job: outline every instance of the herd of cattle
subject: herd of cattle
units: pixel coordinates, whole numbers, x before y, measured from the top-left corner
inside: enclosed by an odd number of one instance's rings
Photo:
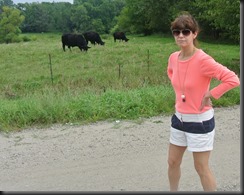
[[[80,50],[82,51],[82,50],[86,51],[90,48],[88,45],[89,42],[94,45],[97,44],[103,45],[106,43],[104,42],[103,42],[100,36],[97,32],[89,31],[91,32],[86,32],[82,34],[75,34],[71,33],[63,34],[61,39],[62,41],[63,52],[64,50],[65,52],[65,46],[67,46],[71,51],[71,47],[79,47]],[[114,41],[115,43],[117,39],[118,40],[127,42],[129,39],[126,37],[124,32],[115,32],[114,34],[113,32]]]

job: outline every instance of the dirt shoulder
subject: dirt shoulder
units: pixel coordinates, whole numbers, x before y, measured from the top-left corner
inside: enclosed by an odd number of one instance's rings
[[[104,121],[82,126],[62,125],[55,125],[49,128],[39,129],[29,129],[19,132],[7,134],[0,134],[0,171],[1,175],[0,180],[0,190],[3,191],[162,191],[168,191],[167,168],[167,153],[169,136],[170,116],[159,116],[137,121]],[[241,146],[240,121],[240,105],[224,108],[215,108],[216,130],[214,149],[211,155],[211,166],[216,178],[218,186],[218,191],[242,191],[240,184],[241,182],[241,159],[240,150]],[[180,185],[180,190],[185,191],[202,191],[199,178],[194,169],[192,154],[186,150],[182,165],[182,175]]]

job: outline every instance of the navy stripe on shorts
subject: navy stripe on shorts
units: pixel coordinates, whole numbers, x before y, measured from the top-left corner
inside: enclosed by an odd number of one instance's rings
[[[171,118],[171,127],[175,128],[175,129],[183,131],[188,133],[203,134],[208,133],[214,130],[215,126],[215,121],[214,116],[210,119],[205,121],[199,122],[186,122],[182,121],[174,114]]]

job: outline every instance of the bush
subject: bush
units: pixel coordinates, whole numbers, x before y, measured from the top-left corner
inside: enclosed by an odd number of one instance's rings
[[[25,43],[26,42],[31,41],[31,38],[26,36],[23,36],[22,39]]]
[[[18,36],[13,36],[11,40],[11,43],[18,43],[22,41],[22,38]]]

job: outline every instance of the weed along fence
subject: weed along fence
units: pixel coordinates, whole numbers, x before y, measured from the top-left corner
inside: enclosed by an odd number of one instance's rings
[[[111,59],[110,57],[105,55],[101,60],[101,64],[97,63],[90,63],[90,57],[85,58],[83,62],[74,62],[78,65],[66,65],[69,66],[75,67],[76,76],[71,77],[73,81],[68,82],[75,82],[82,87],[86,87],[90,86],[94,89],[101,89],[106,90],[107,88],[114,89],[121,89],[126,88],[126,89],[142,87],[154,85],[162,85],[163,80],[167,80],[166,74],[166,70],[162,65],[162,57],[152,53],[148,49],[140,52],[144,55],[135,55],[135,58],[131,59],[131,57],[126,58],[126,55]],[[56,67],[57,65],[53,63],[52,56],[53,55],[49,54],[49,64],[51,84],[60,84],[64,78],[70,79],[68,73],[66,74],[67,71],[62,71],[62,77],[58,76],[60,73]],[[88,51],[84,56],[88,55],[89,53]]]
[[[149,73],[150,59],[149,50],[147,50],[147,70]],[[121,74],[122,70],[121,70],[123,66],[124,65],[118,64],[118,71],[119,79],[121,79]],[[143,66],[142,67],[143,69]]]

